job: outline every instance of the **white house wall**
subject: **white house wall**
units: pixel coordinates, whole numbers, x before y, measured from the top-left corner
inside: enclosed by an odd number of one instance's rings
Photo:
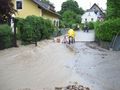
[[[92,22],[90,21],[96,22],[98,18],[98,14],[97,16],[94,12],[84,12],[86,13],[82,15],[84,16],[80,17],[82,18],[82,23],[85,23],[87,19],[87,22]],[[93,19],[93,20],[92,21],[92,19]]]

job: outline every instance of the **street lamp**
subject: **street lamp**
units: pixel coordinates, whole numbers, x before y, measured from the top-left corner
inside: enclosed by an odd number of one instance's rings
[[[13,26],[14,31],[13,34],[14,34],[13,41],[13,46],[16,47],[17,47],[17,43],[16,34],[16,21],[14,13],[12,16],[12,20],[14,25]]]

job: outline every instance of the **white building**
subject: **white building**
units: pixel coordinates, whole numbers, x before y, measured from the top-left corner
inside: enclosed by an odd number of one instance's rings
[[[103,20],[105,15],[104,14],[102,10],[102,9],[99,8],[97,4],[94,4],[91,8],[84,13],[81,18],[82,18],[82,23],[88,22],[92,22],[90,21],[95,22],[98,20]]]

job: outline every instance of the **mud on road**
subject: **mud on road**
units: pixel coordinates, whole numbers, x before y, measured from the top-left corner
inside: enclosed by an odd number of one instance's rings
[[[72,82],[78,82],[79,85],[82,85],[91,89],[89,90],[119,90],[120,86],[120,80],[119,76],[120,72],[120,60],[119,55],[120,57],[120,52],[109,51],[104,49],[100,48],[94,44],[90,44],[82,42],[77,43],[70,47],[74,48],[71,50],[63,44],[59,43],[55,43],[50,40],[46,40],[38,43],[38,47],[33,46],[35,45],[22,46],[18,48],[12,48],[1,51],[0,52],[0,90],[54,90],[56,86],[57,87],[65,87],[74,83]]]
[[[75,47],[76,53],[75,51],[76,55],[76,58],[74,62],[74,68],[73,68],[76,74],[77,73],[81,79],[81,82],[83,78],[83,80],[86,84],[90,85],[91,89],[92,90],[119,90],[120,86],[119,87],[120,83],[120,76],[119,78],[120,71],[120,67],[119,62],[120,64],[120,57],[119,59],[120,53],[120,52],[106,50],[106,49],[101,48],[94,43],[88,43],[83,42],[79,43],[76,43],[74,47]]]

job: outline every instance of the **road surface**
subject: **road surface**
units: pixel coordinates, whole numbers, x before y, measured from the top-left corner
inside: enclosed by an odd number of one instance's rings
[[[120,57],[120,52],[110,51],[103,49],[99,47],[94,43],[90,42],[78,42],[73,45],[69,46],[64,45],[66,44],[56,43],[51,40],[45,40],[40,42],[39,42],[37,48],[33,45],[23,46],[18,47],[20,48],[12,48],[0,51],[0,90],[54,90],[55,87],[64,87],[75,82],[77,82],[82,85],[89,87],[90,87],[91,90],[119,90],[120,86],[120,76],[119,78],[120,72],[120,60],[119,55]],[[85,40],[85,34],[86,36],[90,33],[83,33],[82,31]],[[90,39],[91,38],[95,36],[91,36],[89,39],[89,41],[94,39]],[[77,38],[81,40],[83,39],[81,38]]]

